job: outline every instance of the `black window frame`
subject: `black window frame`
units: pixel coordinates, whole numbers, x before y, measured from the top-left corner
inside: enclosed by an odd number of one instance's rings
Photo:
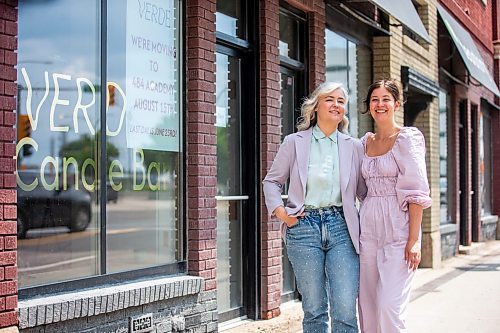
[[[245,176],[242,183],[243,187],[250,196],[244,206],[248,221],[254,221],[243,226],[242,237],[242,249],[244,273],[243,280],[243,307],[218,314],[220,323],[244,315],[252,319],[258,319],[260,315],[261,290],[260,267],[261,240],[260,217],[261,198],[260,193],[260,184],[254,180],[258,178],[257,174],[260,169],[260,116],[259,112],[260,107],[259,98],[248,100],[247,107],[256,111],[242,114],[241,121],[245,124],[255,124],[255,128],[247,128],[242,136],[241,147],[253,147],[250,155],[255,156],[252,163],[242,165]],[[259,32],[258,15],[260,8],[257,1],[244,0],[242,17],[245,28],[245,39],[236,37],[217,31],[215,32],[216,38],[215,52],[239,58],[249,66],[243,66],[242,75],[249,89],[244,91],[242,95],[258,96],[258,84],[260,77],[258,36]]]

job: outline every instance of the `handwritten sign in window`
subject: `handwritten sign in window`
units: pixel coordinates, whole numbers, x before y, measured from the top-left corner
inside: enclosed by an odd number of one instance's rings
[[[148,149],[166,151],[179,151],[180,123],[178,97],[179,88],[178,73],[178,54],[177,50],[178,38],[176,11],[174,0],[127,0],[126,48],[126,85],[127,105],[126,114],[127,148],[133,148]]]

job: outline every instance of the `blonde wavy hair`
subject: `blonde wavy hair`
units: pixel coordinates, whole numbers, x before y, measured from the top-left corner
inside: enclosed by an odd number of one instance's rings
[[[297,123],[297,129],[301,131],[309,129],[317,123],[317,117],[316,112],[319,104],[319,100],[322,96],[326,95],[331,92],[337,90],[341,90],[344,96],[346,105],[348,100],[348,94],[346,90],[341,83],[335,82],[325,82],[318,86],[304,101],[301,107],[301,115]],[[343,120],[339,123],[338,128],[339,132],[347,133],[349,121],[345,114]]]

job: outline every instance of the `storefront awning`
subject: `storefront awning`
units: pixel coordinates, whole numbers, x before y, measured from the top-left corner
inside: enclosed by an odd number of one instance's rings
[[[481,83],[485,87],[494,93],[495,95],[500,96],[500,92],[488,69],[485,64],[481,55],[471,36],[445,9],[438,4],[437,7],[439,13],[457,48],[471,76]]]
[[[387,13],[393,16],[397,19],[404,25],[413,32],[428,43],[431,43],[431,40],[418,14],[413,5],[411,0],[370,0],[380,8]]]

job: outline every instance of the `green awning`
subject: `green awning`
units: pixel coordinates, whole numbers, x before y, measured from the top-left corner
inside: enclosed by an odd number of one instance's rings
[[[485,63],[477,47],[468,31],[463,28],[460,23],[455,20],[443,7],[438,4],[437,7],[438,11],[458,50],[471,76],[496,95],[500,97],[500,91]]]

